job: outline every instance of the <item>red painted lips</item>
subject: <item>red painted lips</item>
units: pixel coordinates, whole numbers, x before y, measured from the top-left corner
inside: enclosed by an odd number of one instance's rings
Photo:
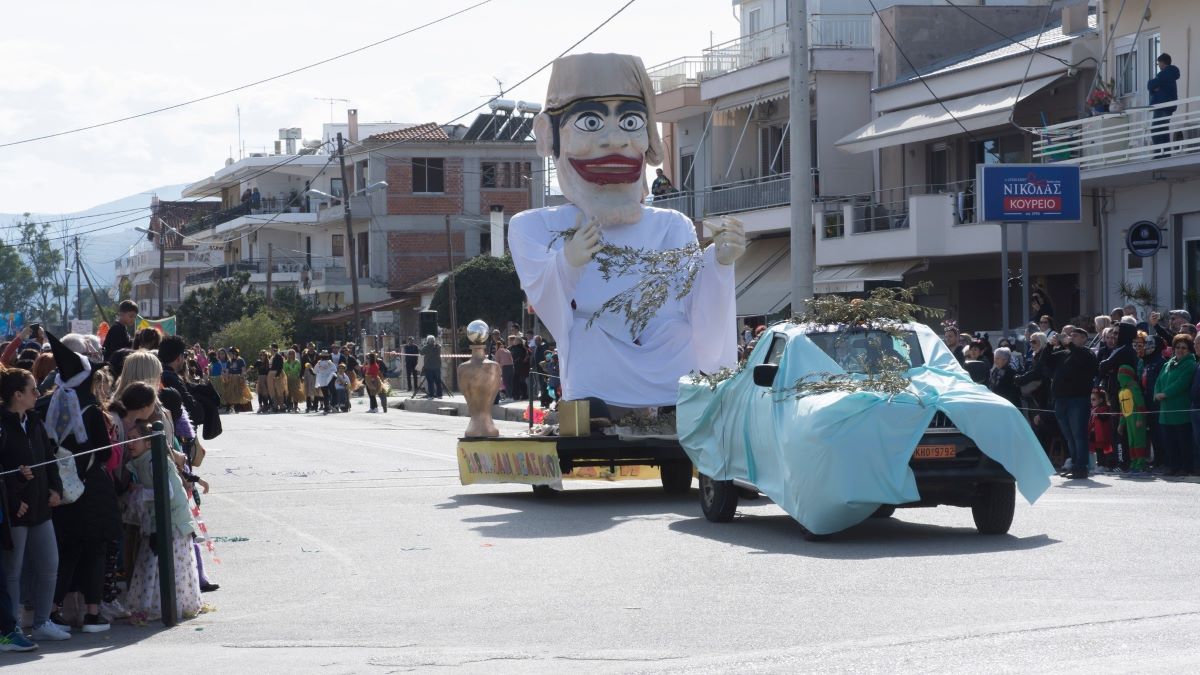
[[[604,157],[588,159],[579,159],[571,158],[570,163],[577,173],[585,180],[599,185],[620,184],[626,184],[636,182],[642,179],[643,173],[643,160],[613,154]]]

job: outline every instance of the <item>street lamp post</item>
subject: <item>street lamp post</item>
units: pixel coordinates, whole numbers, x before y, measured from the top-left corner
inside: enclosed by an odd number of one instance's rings
[[[388,184],[384,181],[379,181],[357,191],[352,192],[346,191],[343,197],[339,198],[319,190],[310,188],[307,192],[308,195],[320,197],[329,200],[342,199],[344,207],[344,220],[347,251],[347,259],[348,271],[351,280],[354,327],[350,334],[357,339],[364,330],[361,324],[358,286],[357,277],[357,262],[355,258],[355,245],[352,228],[352,215],[350,201],[352,196],[369,193],[377,189],[386,188]],[[341,173],[343,186],[348,185],[344,153],[344,142],[341,133],[337,134],[339,160],[341,165]]]
[[[160,224],[160,229],[157,235],[158,239],[157,246],[159,248],[158,283],[158,301],[157,314],[160,319],[164,317],[165,255],[165,249],[163,237],[165,233],[165,228],[168,227],[161,217],[158,217]],[[148,228],[134,227],[135,230],[151,236],[155,236],[155,232]]]

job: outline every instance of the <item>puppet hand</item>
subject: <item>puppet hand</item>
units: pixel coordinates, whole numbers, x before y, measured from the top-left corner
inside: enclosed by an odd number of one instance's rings
[[[582,212],[576,219],[575,232],[568,237],[564,245],[563,252],[569,264],[574,267],[582,267],[592,260],[601,247],[599,221],[595,219],[589,219],[584,225]]]
[[[716,248],[716,258],[719,263],[725,265],[731,265],[744,254],[746,247],[746,241],[743,223],[737,219],[727,216],[723,216],[719,222],[705,221],[706,225],[713,229],[713,241]]]

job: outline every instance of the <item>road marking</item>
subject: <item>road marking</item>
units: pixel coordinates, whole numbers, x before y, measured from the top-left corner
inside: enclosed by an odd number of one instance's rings
[[[419,450],[402,446],[355,440],[354,445],[363,446],[386,450],[398,451],[402,453],[409,454],[446,461],[457,465],[458,461],[455,456],[449,456],[442,454]],[[294,433],[321,440],[326,440],[340,443],[346,442],[346,438],[298,430]]]

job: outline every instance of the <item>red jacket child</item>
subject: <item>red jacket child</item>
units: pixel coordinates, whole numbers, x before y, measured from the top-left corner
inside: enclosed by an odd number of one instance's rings
[[[1103,391],[1094,389],[1090,396],[1092,405],[1088,428],[1089,450],[1099,455],[1105,455],[1113,453],[1113,426],[1109,408]]]

